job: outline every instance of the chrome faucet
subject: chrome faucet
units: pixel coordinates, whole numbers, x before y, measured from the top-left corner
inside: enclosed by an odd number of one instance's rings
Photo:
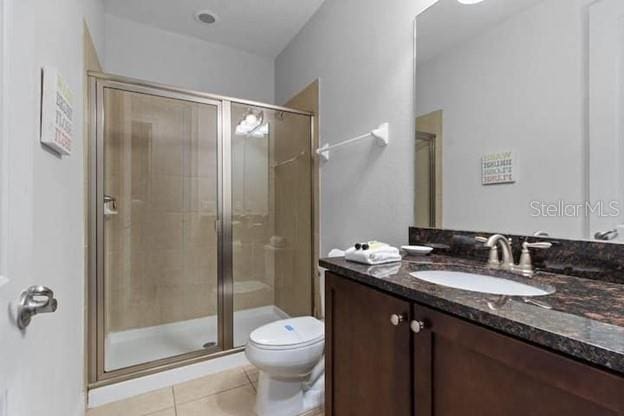
[[[484,246],[490,248],[488,263],[488,267],[493,268],[507,270],[512,270],[514,266],[514,263],[512,251],[512,241],[503,235],[499,234],[495,234],[488,238],[482,237],[476,237],[477,241],[485,243]],[[502,260],[499,259],[498,247],[500,246],[502,254]]]
[[[490,248],[489,256],[487,266],[491,268],[509,271],[528,277],[532,277],[534,272],[529,248],[546,249],[552,247],[552,243],[546,242],[540,242],[530,243],[526,241],[522,244],[522,251],[519,263],[516,265],[514,261],[512,247],[512,240],[501,234],[495,234],[488,238],[480,237],[475,237],[476,240],[484,243],[484,246]],[[502,259],[499,260],[498,247],[501,247]]]

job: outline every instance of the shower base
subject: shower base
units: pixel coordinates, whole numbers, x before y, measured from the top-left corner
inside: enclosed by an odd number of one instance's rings
[[[105,341],[106,359],[105,365],[106,371],[110,371],[179,355],[202,349],[205,344],[217,343],[217,315],[197,319],[131,330],[110,333]],[[287,314],[275,305],[270,305],[261,307],[237,311],[234,312],[234,346],[241,346],[246,343],[249,335],[255,328],[274,321],[287,318]]]

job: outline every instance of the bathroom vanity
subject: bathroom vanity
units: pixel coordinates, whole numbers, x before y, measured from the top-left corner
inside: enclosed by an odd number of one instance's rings
[[[321,260],[321,266],[327,269],[326,282],[326,416],[365,415],[477,415],[481,416],[520,415],[624,415],[624,285],[538,271],[530,282],[556,288],[555,294],[539,297],[542,307],[516,297],[504,299],[478,293],[444,287],[420,280],[409,274],[420,271],[449,270],[492,273],[481,260],[436,255],[427,257],[406,257],[400,265],[370,267],[348,262],[341,258]]]

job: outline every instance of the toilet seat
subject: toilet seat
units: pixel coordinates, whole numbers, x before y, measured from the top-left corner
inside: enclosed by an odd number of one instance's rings
[[[307,316],[276,321],[258,328],[251,333],[248,342],[257,348],[267,350],[294,350],[307,347],[316,344],[324,342],[324,324],[315,318]]]

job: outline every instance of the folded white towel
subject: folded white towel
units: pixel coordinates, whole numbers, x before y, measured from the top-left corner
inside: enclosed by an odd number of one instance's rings
[[[384,243],[370,242],[369,244],[370,248],[366,250],[360,249],[356,249],[352,247],[346,250],[345,255],[346,260],[371,265],[377,265],[401,261],[402,258],[398,249]]]
[[[398,248],[394,247],[387,245],[389,246],[384,246],[374,249],[372,249],[366,250],[376,254],[378,253],[391,254],[399,254],[400,252]]]
[[[328,257],[330,258],[335,257],[344,257],[345,253],[345,251],[338,249],[334,248],[328,253]]]
[[[368,268],[367,272],[373,276],[381,279],[389,277],[394,275],[398,273],[401,268],[401,264],[394,263],[396,264],[372,266]]]
[[[374,254],[370,255],[370,257],[371,261],[377,264],[381,263],[385,263],[402,260],[402,256],[400,254],[396,254],[378,253],[379,254]]]

